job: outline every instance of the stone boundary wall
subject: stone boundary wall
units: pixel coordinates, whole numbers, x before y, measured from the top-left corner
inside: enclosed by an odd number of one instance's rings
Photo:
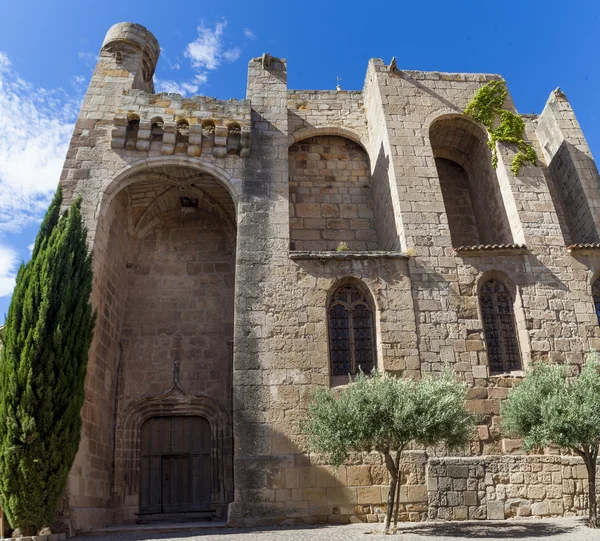
[[[587,472],[582,460],[576,457],[545,455],[539,456],[492,456],[461,458],[430,458],[427,465],[428,505],[429,503],[428,519],[435,520],[505,519],[517,516],[567,516],[587,514]]]

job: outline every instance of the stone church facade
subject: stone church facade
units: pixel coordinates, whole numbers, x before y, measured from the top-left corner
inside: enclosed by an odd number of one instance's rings
[[[476,90],[499,75],[405,71],[374,58],[368,64],[363,91],[305,91],[288,89],[286,61],[266,54],[249,62],[246,100],[225,100],[154,93],[153,75],[160,51],[156,39],[142,26],[121,22],[108,31],[78,119],[60,180],[67,200],[80,193],[95,267],[93,301],[99,316],[89,357],[81,446],[69,478],[64,512],[75,529],[168,518],[211,518],[235,525],[317,522],[376,521],[386,499],[387,471],[375,456],[364,456],[337,470],[308,455],[299,426],[314,387],[345,384],[349,372],[377,369],[412,378],[450,363],[459,379],[469,382],[469,409],[479,415],[476,435],[460,457],[416,449],[408,452],[403,464],[407,485],[401,494],[402,520],[492,518],[532,514],[578,514],[585,508],[585,469],[577,459],[549,450],[545,456],[527,456],[498,430],[500,402],[533,360],[581,362],[587,349],[600,347],[596,279],[600,269],[600,189],[597,168],[567,98],[558,90],[551,93],[541,115],[522,115],[541,163],[510,172],[514,148],[498,144],[498,167],[493,169],[486,130],[461,114]]]

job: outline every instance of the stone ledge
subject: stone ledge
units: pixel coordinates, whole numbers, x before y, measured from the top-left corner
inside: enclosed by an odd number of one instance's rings
[[[289,255],[290,259],[295,260],[353,260],[376,259],[408,259],[409,256],[406,253],[397,251],[343,251],[339,252],[335,251],[294,251],[290,250]]]
[[[454,249],[456,254],[461,257],[477,257],[491,255],[519,255],[527,253],[527,248],[525,244],[495,244],[491,245],[483,245],[461,246]]]

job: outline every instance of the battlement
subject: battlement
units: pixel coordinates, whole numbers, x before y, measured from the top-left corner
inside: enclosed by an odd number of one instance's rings
[[[231,154],[246,158],[249,154],[251,127],[251,109],[249,100],[230,100],[226,101],[204,96],[185,98],[178,94],[161,93],[151,94],[138,90],[130,90],[123,95],[119,108],[114,116],[111,143],[112,149],[123,149],[147,152],[154,150],[165,156],[180,153],[199,158],[203,151],[211,154],[215,157],[221,158]]]

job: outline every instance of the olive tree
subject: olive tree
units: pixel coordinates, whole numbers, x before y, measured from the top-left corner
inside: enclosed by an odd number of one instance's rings
[[[578,376],[570,376],[569,366],[554,364],[535,364],[528,372],[525,378],[509,392],[508,396],[501,409],[501,414],[503,418],[502,427],[506,433],[523,438],[524,448],[528,450],[554,445],[564,449],[569,449],[581,457],[587,469],[589,493],[589,517],[588,524],[590,528],[597,528],[596,477],[596,463],[600,440],[600,364],[597,353],[590,353]]]
[[[326,455],[335,468],[341,466],[353,452],[380,452],[390,476],[385,530],[389,531],[395,506],[395,524],[397,524],[401,481],[400,459],[403,451],[412,443],[427,446],[444,443],[451,447],[463,446],[468,442],[472,427],[472,420],[466,409],[466,384],[456,382],[451,371],[445,370],[436,377],[426,375],[419,381],[377,373],[370,376],[360,374],[343,389],[320,388],[315,391],[309,404],[307,417],[302,424],[303,431],[307,435],[309,450]]]

